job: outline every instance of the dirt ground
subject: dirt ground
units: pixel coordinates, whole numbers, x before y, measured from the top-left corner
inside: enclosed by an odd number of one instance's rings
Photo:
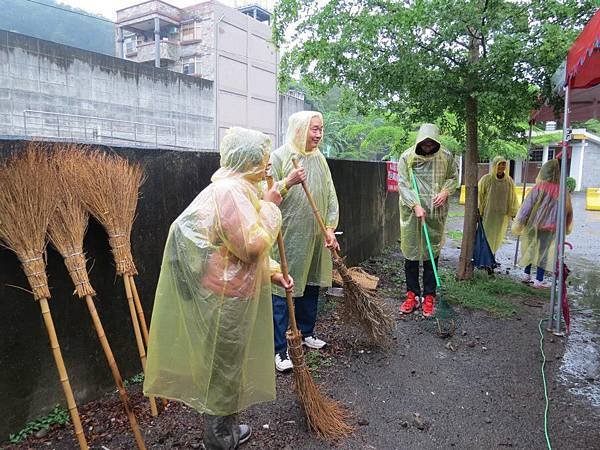
[[[241,414],[241,420],[253,426],[253,437],[243,448],[272,449],[437,449],[442,448],[475,449],[514,448],[523,449],[541,449],[546,447],[544,432],[544,404],[538,326],[542,313],[541,305],[514,298],[521,311],[511,319],[499,319],[482,312],[458,309],[462,325],[452,338],[441,339],[421,320],[414,316],[402,316],[397,312],[403,279],[399,250],[395,247],[384,256],[366,263],[368,270],[378,273],[381,278],[381,294],[397,319],[397,330],[390,347],[384,351],[371,347],[362,337],[360,331],[341,323],[333,303],[324,299],[317,327],[318,335],[330,343],[320,353],[309,357],[318,384],[334,398],[344,403],[352,413],[353,436],[331,444],[320,440],[307,431],[302,413],[293,391],[292,374],[279,374],[277,378],[278,399],[273,402],[255,406]],[[554,449],[600,449],[600,410],[582,397],[573,395],[560,381],[557,372],[564,350],[563,338],[547,338],[544,346],[548,360],[546,370],[550,400],[549,435]],[[141,384],[128,388],[149,449],[199,448],[202,440],[202,417],[192,409],[173,402],[156,418],[150,417],[148,403],[141,395]],[[134,449],[135,444],[116,392],[80,408],[86,435],[92,449]],[[4,445],[4,449],[76,449],[71,425],[54,428],[45,435],[31,438],[18,446]]]

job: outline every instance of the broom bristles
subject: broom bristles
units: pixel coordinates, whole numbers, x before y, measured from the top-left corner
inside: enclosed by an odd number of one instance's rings
[[[49,163],[45,144],[31,141],[23,152],[12,154],[0,167],[0,238],[8,248],[15,252],[22,264],[36,300],[43,298],[50,298],[43,256],[46,243],[46,231],[51,217],[56,207],[56,192],[57,186]]]
[[[308,428],[327,440],[336,440],[348,436],[355,430],[345,422],[350,418],[349,412],[338,402],[329,398],[321,392],[315,383],[308,368],[305,364],[300,332],[294,335],[289,329],[286,335],[290,357],[292,361],[295,386],[302,407],[306,416]]]
[[[83,242],[89,219],[89,215],[77,194],[77,185],[71,174],[77,171],[84,147],[76,144],[69,144],[65,146],[56,146],[52,154],[52,164],[58,183],[58,206],[49,223],[48,234],[51,242],[63,257],[68,270],[74,284],[78,297],[83,298],[87,295],[94,296],[95,292],[90,283],[86,267],[86,262],[83,250]]]
[[[103,152],[93,152],[87,151],[81,165],[77,178],[80,198],[90,212],[101,224],[107,231],[118,274],[136,275],[137,273],[131,252],[130,237],[139,195],[139,189],[144,180],[143,170],[139,164],[129,162],[120,156]]]
[[[386,311],[383,303],[374,292],[365,289],[353,279],[348,269],[341,258],[334,257],[333,262],[343,281],[344,297],[342,316],[347,323],[359,323],[369,339],[375,344],[381,346],[389,342],[395,327],[395,322],[392,316]]]

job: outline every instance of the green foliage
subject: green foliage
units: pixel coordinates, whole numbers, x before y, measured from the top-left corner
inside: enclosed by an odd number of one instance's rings
[[[332,367],[333,363],[332,359],[324,356],[321,352],[315,351],[307,351],[304,356],[306,365],[314,372],[315,371],[322,367]]]
[[[2,10],[0,17],[0,29],[7,30],[71,46],[114,56],[115,50],[114,25],[110,22],[64,11],[54,8],[21,0],[0,0],[0,6]],[[42,3],[89,15],[95,16],[78,8],[74,8],[54,0],[38,0]]]
[[[478,270],[470,281],[458,281],[452,272],[442,269],[443,296],[448,302],[468,308],[484,310],[498,317],[509,317],[520,312],[520,307],[513,301],[530,299],[539,300],[545,299],[547,295],[528,286],[518,282],[506,276],[498,275],[491,277],[485,273]]]
[[[562,131],[558,131],[553,133],[545,134],[541,134],[536,136],[532,136],[532,144],[538,146],[543,146],[547,144],[557,143],[562,141],[563,135]]]
[[[451,135],[459,142],[465,142],[467,152],[465,176],[473,179],[479,157],[497,154],[525,155],[524,145],[513,137],[523,130],[516,125],[519,120],[526,120],[540,93],[549,94],[552,74],[564,58],[569,45],[596,8],[596,0],[481,0],[426,0],[399,2],[382,2],[378,0],[331,0],[325,3],[318,0],[280,0],[275,8],[273,37],[276,45],[288,44],[282,58],[281,73],[283,83],[297,72],[313,91],[323,93],[335,85],[343,86],[362,104],[401,116],[408,124],[443,119],[449,126]],[[475,197],[468,197],[464,222],[474,223],[476,206]],[[463,262],[458,269],[462,278],[470,277],[469,265]],[[474,241],[474,228],[470,228],[469,242]],[[471,246],[463,246],[461,252],[468,252]],[[467,255],[462,255],[461,261],[468,261]]]
[[[600,134],[600,120],[596,119],[590,119],[583,124],[583,128],[584,127],[589,131],[596,134]]]
[[[144,373],[142,372],[140,373],[135,375],[129,378],[124,380],[124,383],[123,383],[125,387],[135,384],[142,383],[144,380]]]
[[[56,405],[50,412],[48,415],[29,422],[25,426],[25,427],[18,432],[9,436],[9,441],[13,444],[18,444],[32,434],[42,430],[46,430],[55,425],[63,425],[69,422],[70,418],[68,411],[59,405]]]
[[[567,177],[566,184],[567,184],[567,188],[570,193],[574,192],[576,188],[576,181],[575,179],[571,177]]]

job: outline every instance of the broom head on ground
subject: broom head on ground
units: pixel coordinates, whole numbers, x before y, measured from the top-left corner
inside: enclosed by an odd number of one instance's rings
[[[380,346],[388,343],[395,328],[395,321],[387,311],[382,301],[375,292],[365,288],[353,278],[343,259],[332,248],[333,264],[342,279],[344,291],[344,300],[342,314],[343,318],[349,323],[354,324],[358,323],[372,342]],[[302,186],[319,227],[323,235],[326,236],[327,230],[312,195],[309,190],[306,181],[302,181]],[[300,167],[297,159],[292,157],[292,162],[295,168]]]

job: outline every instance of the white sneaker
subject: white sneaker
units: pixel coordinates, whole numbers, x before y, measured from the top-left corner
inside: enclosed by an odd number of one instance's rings
[[[523,283],[530,284],[533,282],[530,274],[525,274],[521,280]]]
[[[285,352],[277,353],[275,356],[275,366],[277,371],[282,372],[286,372],[292,369],[293,365],[289,357],[287,350]]]
[[[303,338],[302,343],[308,347],[314,349],[319,349],[323,348],[326,344],[326,342],[317,338],[313,336],[308,336],[310,337]]]
[[[537,279],[533,281],[533,283],[532,287],[535,289],[542,289],[549,288],[550,286],[550,284],[544,281],[539,282]]]

